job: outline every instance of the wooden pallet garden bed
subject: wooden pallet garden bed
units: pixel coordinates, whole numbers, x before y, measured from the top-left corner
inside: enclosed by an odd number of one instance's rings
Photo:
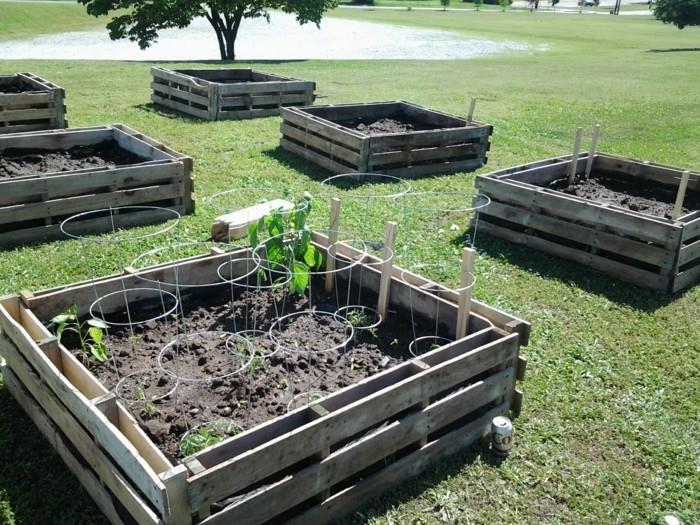
[[[0,135],[0,247],[61,238],[60,222],[78,213],[115,207],[132,206],[131,213],[121,213],[118,226],[125,227],[153,223],[172,218],[173,214],[155,210],[154,206],[168,208],[182,214],[191,213],[194,208],[191,177],[192,159],[174,151],[164,145],[125,126],[118,125]],[[94,233],[108,230],[112,225],[110,219],[91,216],[71,224],[71,232]]]
[[[315,98],[315,83],[249,69],[189,70],[169,70],[152,67],[152,102],[205,120],[247,119],[279,115],[281,106],[312,105]]]
[[[67,127],[64,89],[31,73],[19,73],[12,75],[0,76],[0,134],[50,129],[61,129]]]
[[[670,218],[683,171],[675,168],[596,152],[591,158],[591,182],[567,188],[572,155],[527,164],[477,177],[476,186],[480,192],[490,197],[492,203],[480,212],[479,228],[493,235],[575,261],[622,280],[666,293],[677,292],[700,281],[700,184],[697,174],[690,174],[683,212],[674,219]],[[589,155],[578,157],[576,173],[585,173]]]
[[[177,270],[180,279],[191,284],[211,282],[221,264],[231,260],[232,254],[220,251],[90,282],[0,300],[0,352],[6,361],[4,370],[7,386],[113,524],[195,524],[331,523],[401,481],[415,475],[439,459],[460,450],[488,434],[493,416],[519,411],[522,395],[515,387],[517,379],[524,379],[526,361],[519,354],[520,346],[527,343],[529,324],[477,301],[472,302],[467,336],[372,374],[321,399],[254,426],[178,462],[163,453],[145,433],[127,407],[44,326],[50,318],[73,303],[84,313],[98,294],[147,286],[149,281]],[[393,266],[390,273],[389,311],[399,318],[409,305],[428,316],[438,303],[446,329],[457,324],[457,293]],[[377,290],[383,272],[367,265],[362,286]],[[322,253],[327,255],[328,238],[314,233],[313,240]],[[350,257],[360,253],[342,243],[335,248]],[[235,251],[236,258],[250,256],[249,249]],[[367,264],[380,261],[368,255]]]
[[[280,146],[334,173],[365,172],[382,173],[400,177],[413,177],[430,174],[474,170],[486,164],[492,126],[429,109],[402,101],[350,104],[326,106],[283,108]]]

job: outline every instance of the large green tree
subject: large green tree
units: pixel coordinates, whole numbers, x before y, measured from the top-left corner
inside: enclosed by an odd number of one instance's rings
[[[269,19],[269,10],[278,10],[296,15],[297,21],[301,24],[312,22],[319,25],[325,11],[337,5],[337,0],[204,0],[200,2],[189,0],[77,0],[82,4],[86,5],[88,13],[95,16],[111,15],[111,21],[106,25],[112,40],[127,38],[137,43],[143,50],[157,40],[159,30],[174,28],[186,28],[195,18],[202,17],[207,19],[215,31],[219,46],[221,59],[235,59],[235,41],[243,18],[254,18],[263,17]]]
[[[687,26],[695,26],[700,25],[700,0],[656,0],[654,7],[654,16],[665,23],[675,24],[680,30]]]

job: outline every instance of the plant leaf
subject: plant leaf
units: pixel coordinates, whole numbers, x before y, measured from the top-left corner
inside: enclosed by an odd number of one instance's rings
[[[91,338],[92,338],[94,342],[99,343],[103,343],[104,338],[103,337],[103,332],[101,328],[93,326],[89,328],[88,333],[90,337]]]
[[[302,295],[304,293],[309,284],[309,269],[307,265],[302,262],[294,261],[292,265],[292,270],[293,274],[290,283],[290,292]]]
[[[322,255],[316,247],[311,244],[309,244],[304,255],[304,260],[307,265],[312,269],[317,270],[321,265],[323,261]]]
[[[259,238],[258,234],[259,228],[259,222],[252,222],[248,227],[248,237],[250,246],[254,248],[259,244]]]
[[[105,345],[101,343],[90,344],[89,346],[92,355],[97,361],[102,362],[106,362],[108,358],[107,349]]]
[[[106,330],[110,327],[103,321],[99,319],[93,318],[87,321],[88,325],[104,330]]]

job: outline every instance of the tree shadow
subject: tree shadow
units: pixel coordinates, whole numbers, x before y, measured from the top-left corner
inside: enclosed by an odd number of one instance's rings
[[[683,52],[700,52],[700,47],[696,48],[678,48],[656,49],[651,49],[647,51],[650,53],[660,53]]]
[[[14,514],[16,523],[29,524],[51,523],[57,525],[68,525],[78,523],[88,523],[93,524],[106,523],[106,520],[79,483],[8,391],[0,379],[0,464],[0,497],[4,498]]]
[[[590,293],[603,296],[615,303],[632,307],[647,312],[652,312],[675,301],[688,290],[674,294],[666,294],[621,281],[583,265],[536,250],[526,246],[517,244],[477,231],[477,246],[479,251],[487,253],[491,258],[505,260],[531,273],[578,287]]]
[[[132,106],[133,108],[148,112],[158,116],[172,120],[182,120],[192,124],[205,124],[209,122],[208,120],[185,114],[176,110],[160,106],[152,102],[147,103],[143,103]]]

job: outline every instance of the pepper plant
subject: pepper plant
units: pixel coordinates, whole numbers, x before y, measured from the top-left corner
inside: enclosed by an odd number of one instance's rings
[[[90,357],[101,363],[106,362],[108,358],[107,347],[104,338],[105,332],[109,327],[102,321],[93,317],[83,322],[79,321],[77,305],[73,304],[65,311],[51,319],[51,324],[55,326],[55,333],[59,343],[64,333],[71,332],[77,335],[79,342],[79,346],[84,364],[88,363]]]
[[[312,196],[306,191],[303,195],[296,203],[293,212],[285,215],[281,210],[277,209],[248,226],[248,234],[250,245],[254,247],[259,246],[261,236],[266,234],[267,238],[263,241],[266,253],[265,257],[269,264],[269,269],[275,270],[278,265],[287,268],[292,274],[289,285],[291,293],[303,294],[310,285],[310,271],[319,269],[323,262],[322,254],[311,242],[311,230],[307,224],[307,220],[312,208]]]

